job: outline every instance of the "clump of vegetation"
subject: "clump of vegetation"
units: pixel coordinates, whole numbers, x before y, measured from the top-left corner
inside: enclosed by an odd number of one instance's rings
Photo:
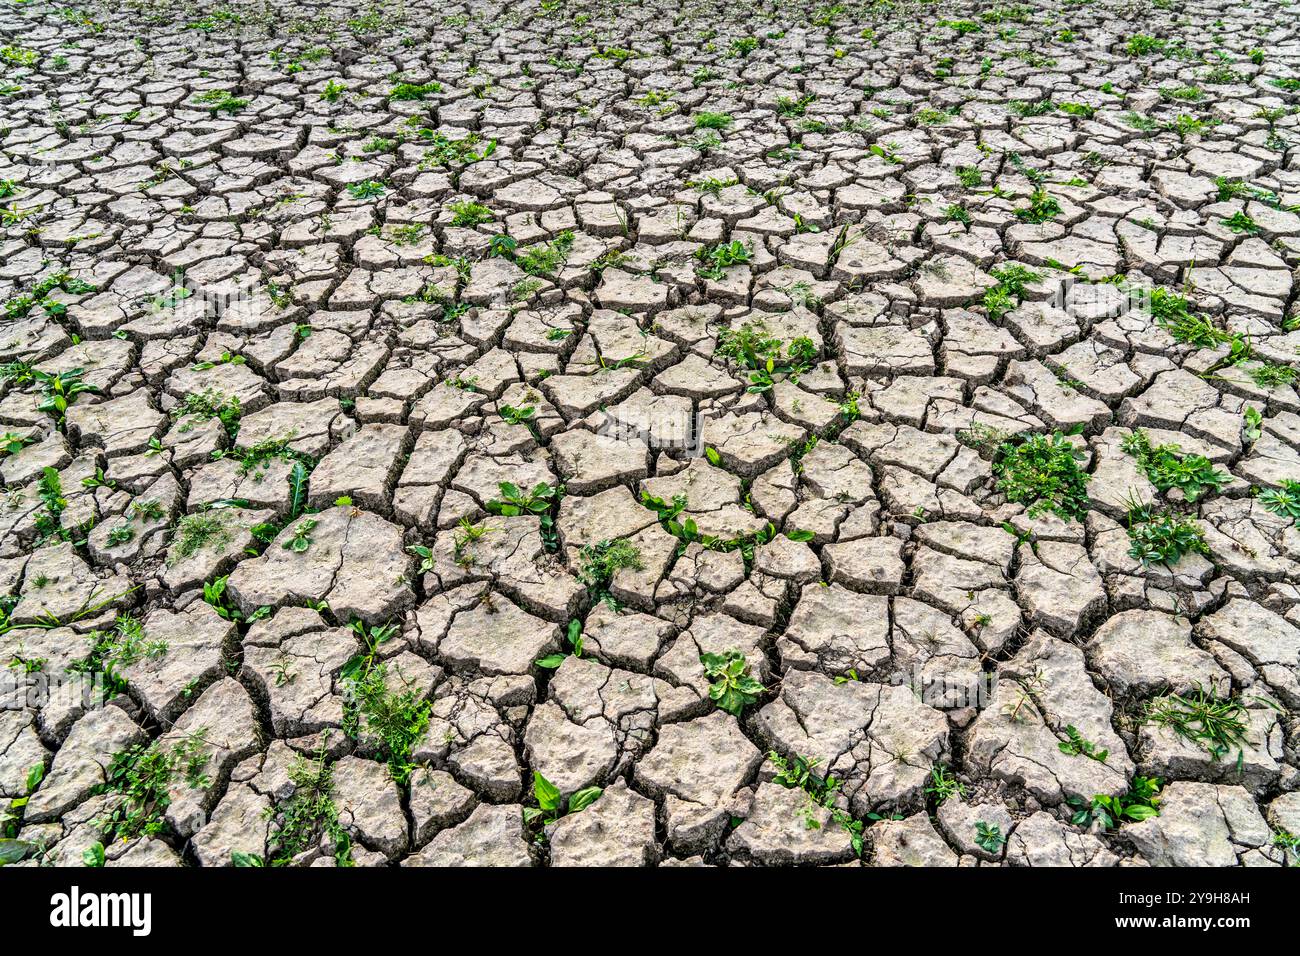
[[[933,797],[937,806],[954,796],[964,796],[967,791],[967,787],[958,780],[949,767],[941,764],[936,764],[931,768],[930,779],[923,790],[926,794]]]
[[[1127,793],[1119,796],[1097,795],[1089,802],[1077,797],[1066,798],[1068,804],[1074,811],[1070,820],[1075,826],[1088,827],[1095,823],[1103,830],[1109,830],[1126,821],[1139,822],[1159,814],[1159,793],[1164,783],[1163,778],[1136,776]]]
[[[181,518],[177,525],[173,541],[172,555],[173,561],[186,559],[208,547],[220,548],[230,541],[231,533],[218,514],[212,511],[201,511]]]
[[[699,250],[695,256],[702,263],[697,269],[697,274],[704,278],[716,281],[724,278],[726,269],[736,265],[747,264],[752,261],[752,255],[749,248],[740,239],[727,243],[721,243]]]
[[[404,82],[394,85],[389,93],[389,99],[397,101],[417,101],[425,99],[428,95],[441,93],[443,88],[441,83],[435,81],[418,85]]]
[[[526,273],[533,276],[553,276],[566,262],[575,240],[575,234],[570,230],[565,230],[557,235],[552,241],[531,246],[515,256],[515,263]]]
[[[762,326],[747,322],[736,329],[726,329],[719,332],[716,354],[732,360],[751,371],[749,393],[767,392],[774,386],[774,375],[786,375],[792,383],[815,365],[818,358],[817,347],[808,337],[795,338],[787,348],[782,340],[768,335]]]
[[[1257,492],[1257,498],[1266,510],[1290,519],[1295,523],[1300,524],[1300,481],[1285,479],[1280,487],[1261,490]]]
[[[624,569],[640,570],[644,567],[639,549],[624,537],[612,540],[603,540],[591,545],[584,545],[579,552],[579,567],[577,573],[578,580],[597,594],[604,594],[617,571]]]
[[[1152,446],[1149,437],[1143,429],[1134,429],[1122,442],[1123,450],[1135,458],[1154,486],[1163,493],[1176,487],[1188,502],[1196,502],[1206,490],[1217,493],[1231,480],[1229,475],[1215,468],[1209,460],[1198,454],[1182,455],[1180,446],[1173,444]]]
[[[537,806],[523,808],[523,817],[525,824],[536,831],[536,841],[541,842],[544,838],[540,831],[546,826],[554,822],[564,815],[580,812],[596,801],[603,794],[603,789],[595,786],[581,789],[572,794],[566,804],[562,799],[561,791],[537,770],[533,772],[533,793]]]
[[[95,291],[96,287],[88,282],[74,277],[68,271],[58,271],[41,279],[25,292],[5,301],[4,308],[5,316],[10,319],[22,318],[35,308],[39,307],[47,314],[57,318],[67,314],[67,304],[53,297],[53,293],[60,291],[70,295],[81,295]]]
[[[231,92],[224,90],[210,90],[193,97],[192,104],[207,108],[214,117],[221,113],[233,114],[242,111],[248,104],[248,100],[234,96]]]
[[[1085,454],[1060,432],[1049,434],[1040,433],[1006,440],[999,445],[995,454],[993,468],[997,481],[996,487],[1012,502],[1029,505],[1028,516],[1033,519],[1048,511],[1067,521],[1072,519],[1083,520],[1088,510],[1087,484],[1091,477],[1079,467],[1078,462]]]
[[[1025,222],[1035,224],[1039,224],[1051,221],[1061,214],[1062,209],[1058,201],[1047,192],[1045,188],[1039,187],[1032,192],[1029,198],[1028,206],[1012,210],[1015,216]]]
[[[240,399],[236,396],[227,396],[214,389],[207,389],[202,394],[189,393],[170,413],[173,420],[188,418],[196,420],[209,420],[214,418],[219,420],[230,439],[236,437],[242,413]],[[182,433],[191,431],[195,426],[194,422],[189,422],[179,428]]]
[[[30,377],[42,392],[43,398],[37,409],[54,417],[61,427],[64,423],[67,409],[76,402],[78,396],[85,393],[100,393],[100,388],[81,380],[85,370],[78,368],[60,373],[49,373],[36,369],[31,370]]]
[[[750,667],[744,655],[738,651],[732,650],[719,654],[703,652],[700,656],[706,678],[710,681],[709,696],[719,709],[736,716],[740,715],[746,705],[753,704],[766,689],[760,682],[749,674]]]
[[[424,735],[430,721],[431,703],[413,690],[395,692],[389,689],[387,666],[368,654],[363,660],[344,680],[344,732],[354,739],[361,739],[377,748],[387,763],[391,778],[400,786],[406,787],[416,766],[410,757],[414,748]]]
[[[360,182],[349,184],[347,190],[351,197],[356,200],[365,200],[379,197],[385,194],[387,188],[384,183],[376,180],[366,180]]]
[[[1146,721],[1168,728],[1180,737],[1202,748],[1216,760],[1220,760],[1234,748],[1238,749],[1238,759],[1242,759],[1242,747],[1247,729],[1246,709],[1240,698],[1221,698],[1198,687],[1192,694],[1184,695],[1171,693],[1160,696],[1148,702],[1143,715]]]
[[[1129,556],[1139,560],[1144,566],[1158,562],[1172,568],[1187,553],[1210,554],[1200,526],[1193,518],[1168,511],[1155,511],[1148,505],[1131,508],[1127,517],[1130,542]]]
[[[497,144],[495,140],[484,141],[478,133],[471,133],[460,139],[450,139],[445,134],[424,128],[418,127],[413,132],[428,144],[422,156],[420,164],[421,169],[455,167],[469,165],[486,159],[495,153]]]
[[[110,697],[126,692],[126,683],[122,675],[123,670],[141,660],[157,658],[167,653],[169,646],[167,641],[149,638],[140,621],[131,615],[123,614],[117,617],[111,629],[93,631],[89,636],[93,649],[88,657],[75,663],[69,668],[70,672],[103,675],[105,696]]]
[[[452,219],[451,224],[457,227],[470,227],[495,221],[496,216],[491,209],[480,203],[469,201],[465,201],[451,204]]]
[[[834,775],[822,776],[814,771],[820,762],[818,758],[809,759],[796,755],[788,759],[773,751],[768,751],[767,758],[777,769],[772,782],[788,789],[803,790],[807,799],[803,813],[805,825],[808,829],[820,829],[822,825],[817,811],[823,809],[828,810],[832,821],[847,832],[855,854],[860,856],[863,849],[863,821],[854,819],[846,810],[836,804],[842,784]]]
[[[995,856],[1000,854],[1007,838],[1001,833],[1000,826],[996,824],[990,824],[985,821],[977,821],[975,825],[975,844],[986,852]]]
[[[292,862],[295,857],[318,843],[323,836],[333,842],[335,861],[342,866],[351,866],[351,839],[340,824],[338,811],[333,799],[332,768],[326,761],[324,746],[312,761],[299,754],[287,772],[294,792],[267,812],[276,826],[271,837],[272,852],[270,858],[271,866],[283,866]]]
[[[1092,742],[1083,737],[1082,733],[1073,725],[1068,725],[1065,729],[1067,739],[1058,743],[1058,748],[1062,753],[1073,756],[1083,756],[1105,764],[1110,752],[1103,748],[1099,748]]]
[[[136,744],[113,755],[104,780],[93,792],[112,796],[104,813],[94,823],[107,838],[113,841],[161,833],[165,828],[164,814],[170,803],[170,791],[173,779],[178,773],[192,789],[204,789],[211,783],[204,771],[210,758],[204,747],[204,732],[200,730],[186,736],[169,747],[159,741]]]
[[[1028,286],[1041,280],[1042,276],[1024,266],[1014,263],[1003,267],[990,270],[992,277],[998,280],[998,284],[985,292],[983,304],[990,318],[997,320],[1015,308],[1019,303],[1023,302]]]

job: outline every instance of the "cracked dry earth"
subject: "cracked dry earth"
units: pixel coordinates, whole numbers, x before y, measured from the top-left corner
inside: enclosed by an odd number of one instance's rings
[[[3,316],[0,784],[5,860],[23,865],[671,865],[1280,865],[1297,862],[1300,771],[1300,408],[1296,390],[1300,46],[1291,6],[1265,2],[798,5],[592,2],[56,6],[31,0],[0,8],[0,288]],[[1144,533],[1174,529],[1177,541],[1151,558]],[[1009,467],[1036,446],[1051,467]]]

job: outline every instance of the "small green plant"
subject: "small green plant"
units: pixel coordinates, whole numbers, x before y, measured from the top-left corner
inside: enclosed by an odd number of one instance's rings
[[[697,269],[697,274],[704,278],[717,281],[724,278],[725,270],[735,265],[749,264],[753,259],[749,248],[741,240],[733,240],[732,242],[719,244],[701,249],[696,256],[702,263]]]
[[[346,189],[353,199],[360,200],[372,199],[384,195],[387,189],[384,183],[374,180],[367,180],[349,184]]]
[[[477,202],[467,201],[452,204],[450,208],[453,214],[451,224],[457,227],[470,227],[495,221],[496,215],[486,206]]]
[[[524,272],[531,276],[549,276],[555,274],[566,262],[575,240],[575,234],[570,230],[564,230],[551,241],[531,246],[515,256],[515,262]]]
[[[351,866],[351,840],[339,821],[339,814],[333,799],[332,767],[326,762],[326,746],[322,745],[315,758],[309,761],[304,755],[298,754],[288,771],[289,782],[294,786],[292,794],[267,811],[273,822],[271,866],[287,866],[301,853],[320,842],[322,836],[332,842],[336,863],[345,866]]]
[[[1078,797],[1067,797],[1067,803],[1074,811],[1071,818],[1072,825],[1086,827],[1096,823],[1102,830],[1109,830],[1126,821],[1138,822],[1159,815],[1159,792],[1163,787],[1163,778],[1135,776],[1128,792],[1119,796],[1095,795],[1089,803]]]
[[[757,393],[770,390],[774,384],[774,375],[784,374],[794,383],[817,362],[818,354],[815,344],[805,336],[794,339],[787,348],[781,340],[767,335],[760,325],[746,323],[735,329],[725,329],[719,332],[716,354],[732,360],[751,371],[749,393]]]
[[[603,596],[617,571],[624,569],[642,570],[643,566],[640,550],[625,538],[603,540],[591,545],[584,545],[579,552],[578,579],[594,593]]]
[[[581,658],[584,644],[584,639],[582,629],[582,622],[576,619],[571,619],[567,627],[566,634],[566,641],[569,646],[574,657]],[[535,661],[536,666],[546,669],[551,670],[560,667],[569,655],[562,652],[545,656]]]
[[[299,522],[294,528],[292,536],[283,542],[282,547],[294,553],[303,553],[310,549],[311,543],[310,535],[318,523],[315,519],[307,519]]]
[[[195,96],[192,102],[209,110],[214,117],[221,113],[233,114],[241,111],[249,104],[247,99],[237,97],[225,90],[210,90]]]
[[[999,824],[989,824],[984,821],[977,821],[975,825],[976,836],[975,841],[980,848],[993,855],[1000,854],[1006,841],[1005,836],[1001,833]]]
[[[192,419],[180,427],[179,431],[184,433],[194,430],[198,421],[216,419],[220,422],[229,437],[233,438],[237,435],[242,412],[240,399],[235,396],[228,396],[214,389],[208,389],[200,394],[190,393],[169,413],[175,422],[185,418]]]
[[[768,751],[767,758],[777,769],[772,782],[788,789],[802,790],[807,798],[803,813],[807,829],[820,829],[821,824],[816,811],[821,808],[828,810],[832,820],[848,834],[855,855],[861,856],[863,848],[863,821],[855,819],[845,810],[836,805],[836,799],[841,790],[842,783],[833,775],[821,776],[814,771],[820,761],[816,758],[808,759],[796,754],[788,759],[773,751]]]
[[[1079,730],[1073,725],[1068,725],[1065,729],[1067,740],[1058,742],[1058,747],[1062,753],[1073,756],[1084,756],[1105,764],[1110,752],[1106,749],[1100,749],[1092,742],[1085,739]]]
[[[1130,543],[1129,556],[1139,560],[1144,566],[1158,562],[1172,568],[1187,553],[1210,554],[1200,527],[1194,519],[1168,511],[1156,512],[1149,505],[1130,508],[1127,518]]]
[[[1162,493],[1174,488],[1179,489],[1188,502],[1196,502],[1207,490],[1217,493],[1231,480],[1229,475],[1215,468],[1209,460],[1198,454],[1182,455],[1179,445],[1170,444],[1153,447],[1145,431],[1136,429],[1123,439],[1122,448],[1128,454],[1134,457],[1154,486]]]
[[[100,393],[100,388],[80,380],[85,370],[78,368],[60,373],[48,373],[34,368],[30,373],[31,379],[37,384],[43,395],[43,400],[38,406],[38,410],[51,415],[62,425],[68,407],[75,403],[77,397],[84,393]]]
[[[170,793],[173,777],[179,773],[192,789],[206,789],[210,781],[204,770],[210,760],[204,745],[204,732],[200,730],[186,736],[169,747],[158,741],[134,745],[113,755],[106,773],[105,782],[94,789],[97,794],[109,794],[111,798],[103,815],[94,822],[110,841],[130,839],[137,836],[159,834],[165,830],[164,814],[171,801]]]
[[[720,709],[736,716],[740,715],[746,705],[753,704],[766,689],[759,681],[749,675],[750,666],[742,653],[732,650],[720,654],[702,653],[700,657],[706,678],[710,681],[709,697]]]
[[[604,791],[599,787],[588,787],[577,791],[571,795],[566,805],[563,800],[560,790],[538,771],[533,771],[533,794],[538,806],[523,808],[523,819],[529,827],[538,830],[554,822],[564,815],[580,812],[591,805]]]
[[[1060,432],[1049,434],[1040,433],[1004,441],[998,447],[994,457],[993,471],[997,479],[997,488],[1012,502],[1029,505],[1028,514],[1031,519],[1049,511],[1065,520],[1083,520],[1088,510],[1087,484],[1091,477],[1079,468],[1078,462],[1085,454]]]
[[[347,90],[346,85],[338,80],[332,79],[327,82],[319,97],[329,103],[336,103],[340,101]]]
[[[461,518],[453,537],[454,555],[457,564],[463,568],[473,567],[475,560],[468,550],[471,546],[491,532],[497,530],[483,523],[472,523],[468,516]]]
[[[940,805],[948,799],[954,796],[964,796],[967,791],[966,786],[960,782],[948,767],[942,764],[935,764],[931,770],[929,781],[923,791],[934,798],[936,805]]]
[[[1015,216],[1025,222],[1039,224],[1051,221],[1061,214],[1062,209],[1058,201],[1048,193],[1040,186],[1031,193],[1028,206],[1012,210]]]
[[[220,548],[230,541],[231,533],[217,513],[206,511],[184,516],[177,524],[173,547],[173,554],[176,559],[183,560],[210,546]]]
[[[558,501],[559,495],[558,490],[546,482],[539,482],[527,493],[511,482],[500,482],[497,487],[501,498],[488,501],[484,507],[489,513],[506,517],[513,517],[527,514],[544,515],[549,512],[554,502]]]
[[[412,690],[395,693],[387,687],[387,666],[370,655],[366,657],[364,666],[357,668],[344,681],[344,732],[354,739],[364,737],[367,742],[374,743],[387,763],[391,779],[401,787],[406,787],[416,766],[411,758],[412,751],[427,730],[431,713],[431,703]]]
[[[420,101],[432,94],[441,93],[443,89],[442,84],[435,81],[423,84],[399,83],[393,86],[389,93],[389,99],[396,101]]]
[[[1300,481],[1285,479],[1280,487],[1264,489],[1257,492],[1257,497],[1262,506],[1267,510],[1290,519],[1295,523],[1300,524]]]
[[[1234,748],[1238,749],[1239,759],[1247,730],[1246,709],[1240,698],[1220,698],[1198,687],[1194,692],[1186,695],[1170,693],[1157,697],[1146,704],[1144,715],[1146,721],[1169,728],[1180,737],[1193,743],[1205,750],[1216,760],[1220,760]]]

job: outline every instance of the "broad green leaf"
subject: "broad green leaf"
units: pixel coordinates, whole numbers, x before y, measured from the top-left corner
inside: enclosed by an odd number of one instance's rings
[[[534,771],[534,791],[539,807],[544,811],[552,811],[559,808],[561,797],[560,791],[538,771]]]
[[[574,813],[579,812],[592,804],[603,792],[602,788],[593,786],[577,791],[570,797],[568,809],[570,813]]]

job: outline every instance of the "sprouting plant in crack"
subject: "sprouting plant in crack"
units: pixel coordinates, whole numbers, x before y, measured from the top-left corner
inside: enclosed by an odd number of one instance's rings
[[[1067,521],[1072,519],[1083,520],[1088,510],[1087,484],[1091,477],[1079,467],[1078,462],[1086,455],[1059,431],[1049,435],[1040,433],[1008,439],[1000,444],[995,452],[993,471],[997,479],[997,489],[1006,495],[1008,501],[1029,505],[1028,516],[1034,518],[1048,511]]]
[[[1284,479],[1279,487],[1265,489],[1257,491],[1257,499],[1265,509],[1288,519],[1295,523],[1300,525],[1300,481],[1289,479]]]
[[[1018,306],[1024,300],[1028,285],[1041,281],[1042,275],[1016,263],[1012,263],[1003,267],[991,269],[990,273],[999,283],[984,294],[983,304],[989,316],[994,319],[998,319]]]
[[[28,857],[39,857],[44,851],[43,843],[36,841],[18,839],[24,813],[31,796],[44,779],[47,765],[42,761],[30,766],[25,777],[22,794],[10,800],[7,807],[0,810],[0,867],[16,863]]]
[[[575,241],[575,235],[570,229],[560,232],[552,241],[531,246],[515,255],[515,263],[526,273],[531,276],[550,276],[557,272],[566,263]]]
[[[1205,750],[1217,761],[1237,748],[1239,767],[1244,758],[1244,746],[1248,728],[1246,707],[1240,697],[1222,698],[1198,686],[1193,692],[1186,694],[1167,693],[1147,702],[1143,714],[1145,721],[1169,728],[1178,736]],[[1258,699],[1269,703],[1265,697]]]
[[[748,392],[757,393],[772,390],[775,375],[784,375],[792,382],[797,382],[800,376],[817,364],[818,348],[807,336],[796,337],[786,348],[781,339],[768,336],[761,324],[746,323],[735,329],[725,329],[718,333],[717,355],[733,360],[742,367],[751,370]]]
[[[990,824],[984,821],[977,821],[975,825],[975,844],[990,854],[995,856],[1000,854],[1006,840],[1005,836],[1001,833],[1000,826],[996,824]]]
[[[1015,722],[1021,722],[1038,713],[1037,705],[1034,700],[1034,694],[1043,687],[1043,673],[1039,670],[1032,674],[1021,678],[1016,681],[1017,687],[1016,696],[1004,706],[1004,714],[1011,720]]]
[[[741,240],[734,240],[728,243],[721,243],[700,249],[695,256],[702,263],[697,269],[697,274],[704,278],[717,281],[723,279],[726,274],[725,270],[733,266],[751,263],[753,257],[750,248]]]
[[[1275,830],[1273,835],[1272,844],[1282,850],[1285,865],[1289,867],[1300,867],[1300,836],[1295,835],[1284,829]]]
[[[498,411],[503,420],[510,425],[522,425],[527,428],[534,439],[540,442],[541,437],[536,420],[536,406],[528,405],[517,407],[502,403],[498,407]]]
[[[546,482],[540,482],[527,492],[510,482],[502,482],[498,484],[499,499],[492,499],[485,504],[485,509],[491,514],[509,517],[532,515],[538,518],[540,533],[547,550],[553,551],[558,548],[558,534],[555,526],[554,513],[563,494],[563,487],[555,487]]]
[[[604,788],[593,786],[581,789],[573,793],[566,803],[560,790],[539,771],[533,771],[533,794],[537,807],[523,807],[523,818],[527,827],[534,832],[536,841],[540,843],[545,841],[544,827],[558,820],[561,816],[580,812],[588,807],[602,795]]]
[[[215,419],[219,421],[228,436],[233,439],[237,436],[242,412],[240,399],[236,396],[228,396],[214,389],[208,389],[201,393],[190,393],[169,413],[172,419],[179,422],[183,419],[191,419],[180,426],[178,430],[182,434],[193,431],[200,421]]]
[[[964,796],[967,791],[966,786],[957,779],[951,768],[942,764],[934,764],[931,769],[929,780],[923,791],[934,798],[936,805],[940,805],[948,799],[954,796]]]
[[[579,551],[577,577],[596,597],[603,597],[608,591],[609,585],[618,571],[625,569],[640,570],[644,568],[640,550],[627,539],[620,538],[612,540],[602,540],[593,544],[582,546]]]
[[[1210,553],[1199,524],[1192,518],[1169,511],[1158,511],[1149,505],[1135,505],[1130,507],[1127,515],[1128,533],[1131,544],[1129,556],[1139,560],[1145,566],[1159,562],[1171,568],[1186,554],[1195,553],[1206,555]]]
[[[1058,742],[1058,748],[1062,753],[1073,756],[1084,756],[1105,764],[1110,752],[1103,748],[1098,748],[1095,744],[1084,737],[1077,727],[1071,724],[1064,729],[1068,739]]]
[[[1165,783],[1162,777],[1148,777],[1139,775],[1134,778],[1127,793],[1117,796],[1097,794],[1089,802],[1077,797],[1068,797],[1066,803],[1072,810],[1071,823],[1076,826],[1089,827],[1095,824],[1102,830],[1112,829],[1124,821],[1137,822],[1159,815],[1160,791]]]
[[[136,744],[114,754],[107,769],[104,782],[93,791],[110,797],[102,815],[95,820],[96,827],[111,841],[130,839],[137,836],[159,834],[166,829],[164,814],[171,801],[170,793],[173,779],[178,773],[191,789],[205,789],[211,782],[205,771],[211,758],[205,746],[206,728],[200,728],[169,745],[165,740]]]
[[[246,617],[243,613],[232,601],[227,591],[228,574],[205,583],[203,587],[203,599],[222,619],[238,622],[252,623],[270,615],[272,611],[271,606],[262,606]]]
[[[117,615],[113,628],[92,631],[89,637],[92,645],[90,654],[85,658],[75,662],[68,668],[69,672],[102,675],[104,695],[106,699],[126,692],[126,682],[122,674],[123,670],[142,660],[159,658],[169,651],[168,641],[149,638],[140,620],[129,614]]]
[[[1227,473],[1220,471],[1204,456],[1197,454],[1181,454],[1180,446],[1172,444],[1153,446],[1145,430],[1135,429],[1121,441],[1123,450],[1135,459],[1153,485],[1162,493],[1177,488],[1189,503],[1195,503],[1206,491],[1219,492],[1232,480]]]
[[[745,707],[756,702],[758,698],[766,689],[759,681],[750,675],[750,666],[744,654],[734,649],[721,653],[701,653],[700,659],[706,677],[710,683],[709,697],[719,709],[738,717]]]
[[[35,368],[30,372],[31,378],[42,392],[43,398],[37,409],[53,416],[59,424],[63,424],[67,410],[76,400],[78,396],[84,393],[100,393],[98,386],[81,381],[85,370],[78,368],[59,373],[48,373]]]
[[[42,475],[38,482],[37,492],[44,510],[36,517],[35,528],[42,542],[52,537],[68,538],[68,531],[62,527],[62,515],[67,506],[67,501],[63,494],[61,478],[57,470],[47,465],[42,471]]]
[[[574,657],[581,658],[584,644],[583,625],[581,621],[575,618],[570,620],[566,630],[565,639]],[[551,670],[560,667],[569,655],[563,652],[548,655],[535,661],[536,666],[546,669]]]
[[[386,760],[391,778],[399,787],[406,787],[416,766],[412,758],[413,749],[423,737],[429,725],[432,705],[428,699],[413,688],[394,690],[389,685],[389,666],[371,654],[363,656],[363,662],[342,678],[344,697],[343,729],[348,736],[373,748]]]
[[[815,770],[821,761],[817,758],[808,759],[796,754],[788,759],[775,751],[769,751],[766,756],[776,769],[773,782],[785,788],[802,790],[807,798],[803,811],[804,822],[807,829],[820,829],[822,824],[817,811],[822,808],[829,812],[831,820],[848,834],[855,854],[861,856],[863,848],[863,821],[854,819],[847,810],[836,804],[843,784],[833,775],[819,775]]]
[[[417,572],[419,576],[433,571],[436,563],[435,557],[432,549],[427,546],[415,544],[417,545],[409,545],[405,550],[421,559]]]
[[[498,530],[483,523],[474,523],[466,516],[461,518],[453,537],[453,551],[456,562],[460,567],[467,569],[474,565],[476,559],[469,552],[470,547],[489,533]]]
[[[282,543],[282,547],[294,553],[303,553],[309,550],[312,542],[310,535],[319,522],[314,519],[306,519],[298,522],[292,531],[292,535]]]
[[[323,836],[333,842],[335,861],[342,866],[351,866],[351,839],[340,823],[338,811],[333,799],[332,767],[327,762],[325,745],[323,742],[315,757],[310,759],[299,753],[288,770],[288,778],[294,789],[289,797],[268,808],[266,814],[274,823],[270,843],[272,851],[269,858],[272,866],[288,865],[300,854],[318,843]]]

